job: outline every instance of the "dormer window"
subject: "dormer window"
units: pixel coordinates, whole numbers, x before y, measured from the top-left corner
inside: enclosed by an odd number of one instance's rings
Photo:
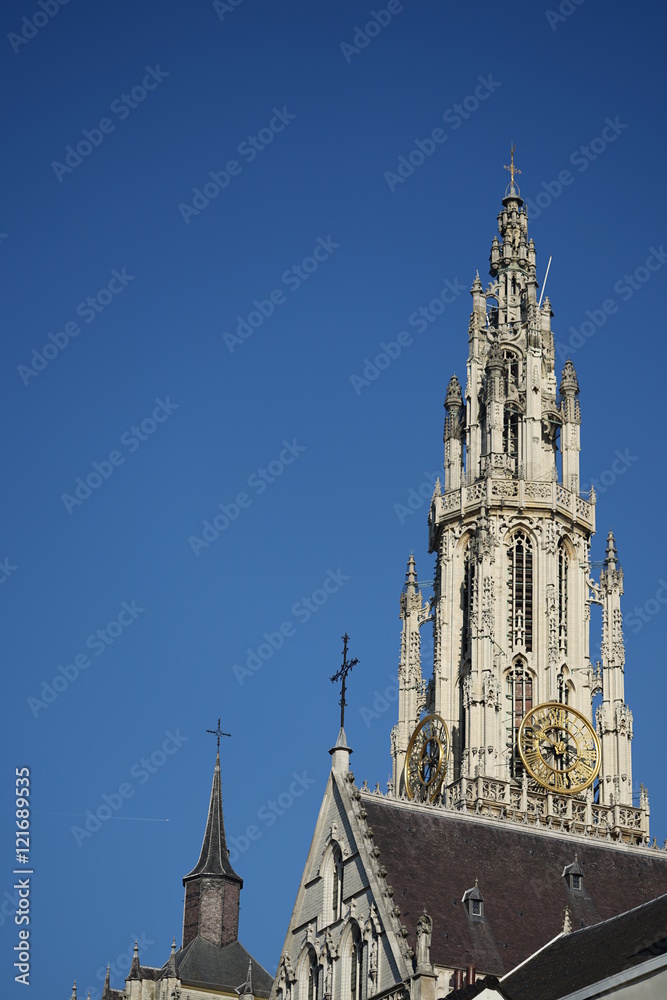
[[[462,901],[467,910],[470,917],[474,919],[480,920],[484,919],[484,901],[476,878],[474,887],[467,890],[462,897]]]
[[[568,887],[572,893],[583,894],[583,871],[578,862],[577,854],[575,852],[575,858],[572,864],[565,866],[563,872],[563,876],[567,881]]]

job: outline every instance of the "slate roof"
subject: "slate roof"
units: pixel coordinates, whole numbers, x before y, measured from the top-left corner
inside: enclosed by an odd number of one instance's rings
[[[229,992],[233,992],[246,983],[249,963],[252,956],[237,940],[221,948],[214,945],[197,936],[185,948],[181,948],[176,954],[178,976],[185,985],[204,987]],[[273,981],[271,975],[252,957],[252,979],[254,996],[261,998],[268,998]]]
[[[513,1000],[531,1000],[538,995],[541,1000],[555,1000],[568,994],[638,965],[646,960],[667,952],[667,894],[596,925],[559,937],[518,970],[503,979],[501,986]]]
[[[424,908],[433,919],[431,957],[433,964],[455,968],[474,965],[479,975],[504,976],[562,931],[565,907],[569,907],[573,931],[605,920],[667,892],[667,853],[639,849],[505,823],[425,806],[401,803],[370,794],[363,794],[363,804],[379,855],[378,862],[386,868],[386,883],[393,887],[393,901],[400,909],[400,919],[408,929],[408,939],[415,948],[417,921]],[[465,892],[473,887],[477,878],[483,899],[483,919],[470,916],[461,901]],[[582,892],[571,892],[562,871],[575,860],[575,850],[584,876]]]
[[[242,879],[235,873],[230,862],[228,849],[226,843],[222,807],[220,760],[218,752],[216,759],[206,827],[199,859],[195,867],[185,876],[184,881],[203,874],[225,875],[235,879],[242,885]]]

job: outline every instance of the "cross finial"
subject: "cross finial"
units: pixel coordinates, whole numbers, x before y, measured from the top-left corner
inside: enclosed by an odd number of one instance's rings
[[[511,188],[514,189],[514,179],[516,174],[520,174],[521,170],[515,166],[514,161],[514,155],[516,147],[514,143],[511,146],[511,162],[509,166],[505,164],[504,169],[510,171],[511,184]]]
[[[217,729],[213,730],[207,729],[206,732],[217,736],[217,746],[219,750],[221,736],[231,737],[231,734],[221,731],[221,722],[220,717],[217,722]]]
[[[334,683],[339,680],[342,680],[341,691],[341,697],[339,702],[341,709],[341,729],[344,729],[344,710],[347,704],[345,699],[346,687],[346,679],[349,672],[359,661],[356,657],[348,662],[347,656],[349,637],[346,632],[342,638],[344,643],[343,652],[343,662],[341,668],[329,679]]]

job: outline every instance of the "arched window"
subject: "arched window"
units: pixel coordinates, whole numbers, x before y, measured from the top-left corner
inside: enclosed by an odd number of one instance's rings
[[[352,930],[349,941],[350,951],[350,977],[349,1000],[363,1000],[363,991],[362,987],[363,979],[363,943],[359,927],[355,924]]]
[[[519,659],[508,673],[506,680],[506,697],[508,705],[507,718],[507,745],[510,767],[510,775],[514,778],[521,778],[524,771],[518,749],[518,731],[523,718],[527,712],[533,707],[533,680],[523,661]]]
[[[332,920],[335,921],[339,919],[341,915],[343,883],[343,862],[341,849],[336,843],[333,849],[331,863],[331,910]]]
[[[568,602],[568,579],[569,559],[567,549],[561,540],[558,549],[558,641],[559,651],[562,656],[567,656],[568,624],[567,606]]]
[[[533,553],[531,540],[525,531],[519,529],[511,538],[508,554],[508,587],[509,591],[508,642],[510,650],[532,651],[533,633]]]
[[[317,958],[314,949],[309,948],[307,953],[306,970],[306,1000],[318,1000],[318,971]]]

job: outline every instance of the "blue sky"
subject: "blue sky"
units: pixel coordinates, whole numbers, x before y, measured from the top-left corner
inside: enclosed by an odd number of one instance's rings
[[[31,936],[35,996],[100,993],[99,970],[114,962],[114,985],[121,986],[135,936],[145,963],[162,964],[182,928],[182,877],[195,863],[201,843],[216,747],[206,731],[222,717],[225,819],[243,889],[240,939],[271,972],[275,970],[326,779],[338,723],[337,695],[328,678],[339,666],[343,631],[360,661],[349,684],[348,734],[355,774],[373,785],[388,778],[399,636],[398,599],[410,550],[423,581],[433,576],[427,548],[426,503],[406,514],[407,501],[442,468],[443,393],[452,371],[464,379],[470,286],[478,268],[484,282],[513,140],[542,275],[552,254],[549,282],[557,341],[575,363],[582,389],[582,486],[598,481],[596,560],[613,526],[625,575],[626,695],[635,717],[634,778],[650,788],[652,832],[661,844],[667,834],[661,742],[667,687],[663,667],[667,543],[663,529],[665,208],[663,115],[665,8],[660,2],[597,2],[511,5],[341,0],[335,4],[97,2],[8,2],[3,5],[0,74],[5,101],[0,250],[4,270],[2,391],[6,427],[0,547],[8,723],[3,730],[2,945],[8,996],[22,995],[11,970],[14,767],[31,768],[33,886]],[[449,282],[444,313],[418,326],[410,318]],[[72,831],[105,802],[114,814],[89,838]],[[384,345],[395,355],[384,369],[367,368]]]

